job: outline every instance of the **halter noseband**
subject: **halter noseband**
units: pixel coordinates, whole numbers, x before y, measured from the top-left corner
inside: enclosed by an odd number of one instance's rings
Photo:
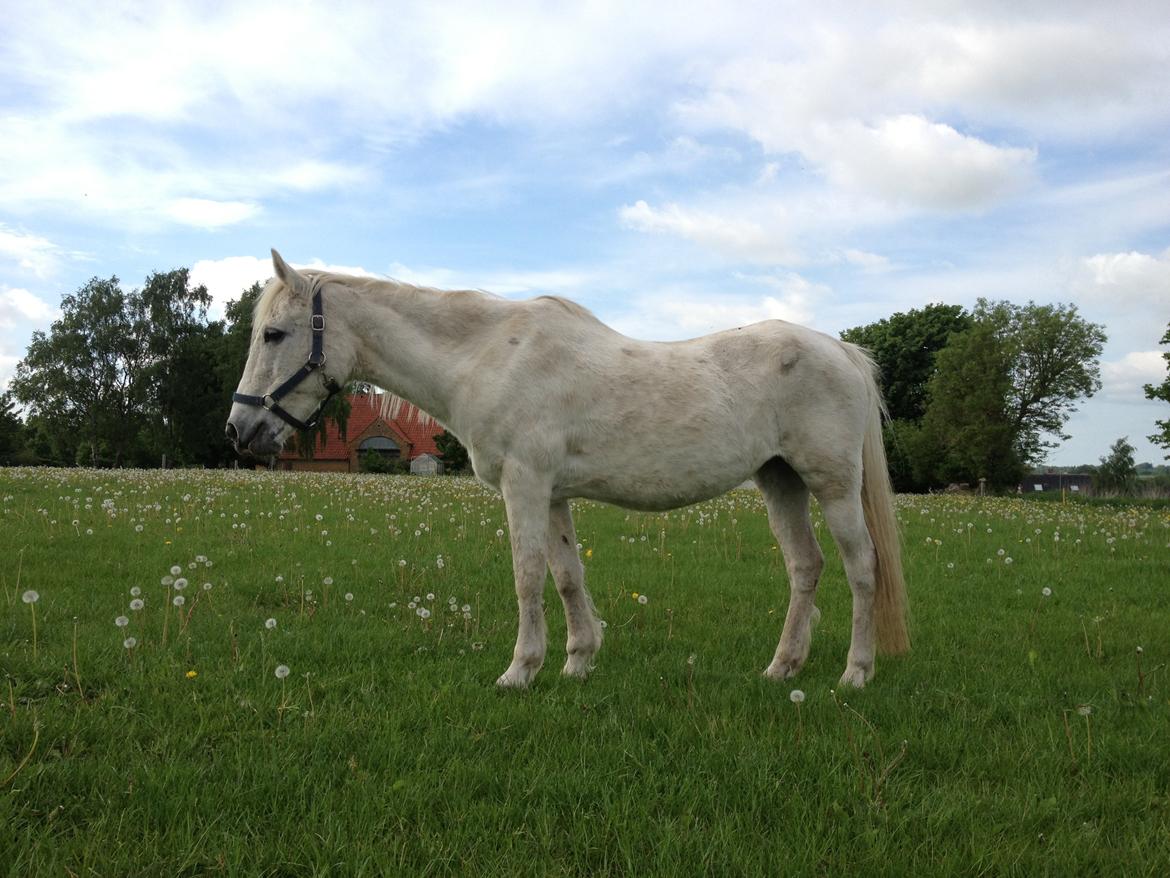
[[[327,395],[307,420],[302,422],[279,405],[279,401],[310,375],[321,368],[326,360],[323,350],[323,336],[325,325],[322,302],[322,292],[319,286],[312,296],[312,313],[310,321],[312,344],[310,356],[306,363],[295,373],[274,390],[263,396],[248,395],[237,392],[233,393],[233,401],[247,405],[258,406],[270,411],[295,428],[304,431],[313,429],[317,424],[324,406],[342,389],[335,380],[322,372]]]

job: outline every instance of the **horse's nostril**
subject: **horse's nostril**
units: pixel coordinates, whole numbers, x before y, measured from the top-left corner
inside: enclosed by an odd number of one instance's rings
[[[234,443],[238,441],[238,434],[234,425],[230,422],[228,422],[225,428],[225,433],[227,441]]]

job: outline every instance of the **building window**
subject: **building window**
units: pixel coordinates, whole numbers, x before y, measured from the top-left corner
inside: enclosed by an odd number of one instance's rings
[[[366,439],[359,444],[359,454],[364,455],[371,452],[387,459],[395,460],[401,458],[401,449],[391,438],[380,436],[375,436]]]

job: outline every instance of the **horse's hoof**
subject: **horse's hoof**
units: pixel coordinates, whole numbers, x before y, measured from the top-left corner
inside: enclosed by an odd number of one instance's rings
[[[841,677],[839,683],[841,687],[863,688],[868,680],[872,679],[874,671],[872,665],[868,669],[861,666],[854,666],[850,665],[846,670]]]
[[[583,680],[587,678],[591,670],[591,666],[588,659],[582,656],[569,656],[562,670],[562,676],[572,678]]]
[[[498,688],[523,689],[527,688],[534,678],[539,667],[532,667],[514,664],[502,675],[497,679],[496,684]]]
[[[783,680],[795,677],[799,673],[804,663],[793,660],[783,661],[777,660],[773,660],[771,664],[764,670],[763,675],[774,680]]]

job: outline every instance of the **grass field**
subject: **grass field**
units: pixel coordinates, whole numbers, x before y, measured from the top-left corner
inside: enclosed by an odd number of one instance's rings
[[[546,595],[551,641],[546,667],[529,692],[498,692],[492,683],[509,661],[516,621],[502,504],[470,480],[240,473],[0,470],[0,669],[0,875],[698,875],[813,874],[1166,875],[1170,867],[1170,519],[1167,509],[1106,508],[949,496],[899,498],[916,648],[906,657],[883,660],[866,690],[834,691],[848,645],[849,594],[837,555],[819,526],[828,561],[818,601],[824,614],[807,668],[789,685],[761,678],[778,639],[788,590],[757,493],[746,491],[665,515],[638,514],[584,502],[574,506],[589,586],[608,629],[596,670],[586,683],[560,678],[565,624],[551,581]]]

